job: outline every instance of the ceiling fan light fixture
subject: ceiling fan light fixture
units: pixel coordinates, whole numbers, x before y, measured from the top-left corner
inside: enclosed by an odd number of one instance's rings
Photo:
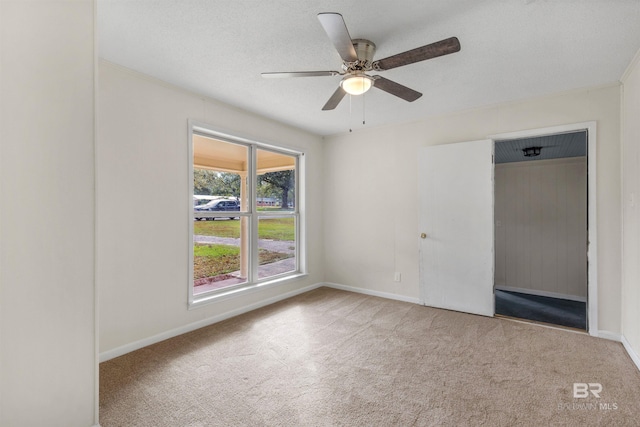
[[[372,78],[366,75],[362,74],[355,75],[348,75],[343,78],[340,83],[341,86],[344,91],[351,95],[361,95],[368,91],[372,86],[373,82]]]

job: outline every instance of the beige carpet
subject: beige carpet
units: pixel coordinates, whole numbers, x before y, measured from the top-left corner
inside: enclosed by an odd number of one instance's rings
[[[100,426],[521,426],[582,425],[605,426],[640,426],[640,373],[619,343],[502,319],[486,318],[324,288],[319,289],[273,305],[157,344],[100,364]],[[601,383],[600,397],[573,398],[573,383]]]

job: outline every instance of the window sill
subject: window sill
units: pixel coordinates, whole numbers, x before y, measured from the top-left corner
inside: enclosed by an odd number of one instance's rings
[[[198,296],[194,297],[193,301],[189,303],[188,308],[190,310],[199,308],[213,303],[217,303],[223,301],[250,294],[281,285],[309,276],[307,273],[296,273],[294,274],[263,282],[232,290],[219,292],[214,294]]]

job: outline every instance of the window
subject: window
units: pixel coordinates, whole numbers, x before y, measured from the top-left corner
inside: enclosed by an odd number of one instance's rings
[[[191,128],[190,141],[192,152],[192,163],[190,184],[192,221],[189,292],[190,304],[213,296],[295,275],[300,273],[300,238],[299,181],[301,153],[224,135],[195,124]]]

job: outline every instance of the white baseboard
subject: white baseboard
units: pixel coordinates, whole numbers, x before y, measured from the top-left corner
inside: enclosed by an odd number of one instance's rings
[[[636,367],[640,370],[640,357],[632,347],[630,343],[629,343],[624,335],[621,336],[621,341],[625,349],[634,363],[635,363]]]
[[[505,286],[495,286],[495,289],[504,291],[521,293],[525,294],[555,298],[569,300],[573,301],[586,302],[586,297],[577,296],[569,295],[564,294],[532,289],[525,288],[521,288]]]
[[[332,283],[319,283],[302,288],[253,304],[196,322],[176,328],[100,353],[99,358],[100,363],[123,355],[145,347],[192,331],[248,312],[274,303],[324,286],[337,289],[375,296],[390,299],[419,304],[419,299],[404,296],[396,294],[376,291]]]
[[[419,298],[409,297],[397,294],[377,291],[372,290],[363,288],[348,286],[330,282],[326,282],[320,285],[322,286],[347,291],[379,297],[411,303],[420,304]]]
[[[402,295],[343,285],[329,282],[325,282],[308,286],[234,310],[177,328],[104,352],[99,354],[99,361],[103,362],[156,343],[207,326],[295,296],[318,288],[323,286],[336,289],[416,304],[420,304],[419,299]],[[621,342],[634,363],[640,371],[640,357],[623,335],[608,331],[597,331],[596,337]],[[94,427],[101,427],[97,423]]]
[[[622,338],[621,334],[608,331],[599,330],[596,334],[591,334],[591,335],[596,337],[614,341],[619,342],[621,342]]]
[[[103,362],[142,348],[195,330],[248,312],[318,288],[324,285],[323,283],[318,283],[289,292],[234,310],[227,312],[196,322],[166,331],[156,335],[140,340],[100,353],[98,361]]]

